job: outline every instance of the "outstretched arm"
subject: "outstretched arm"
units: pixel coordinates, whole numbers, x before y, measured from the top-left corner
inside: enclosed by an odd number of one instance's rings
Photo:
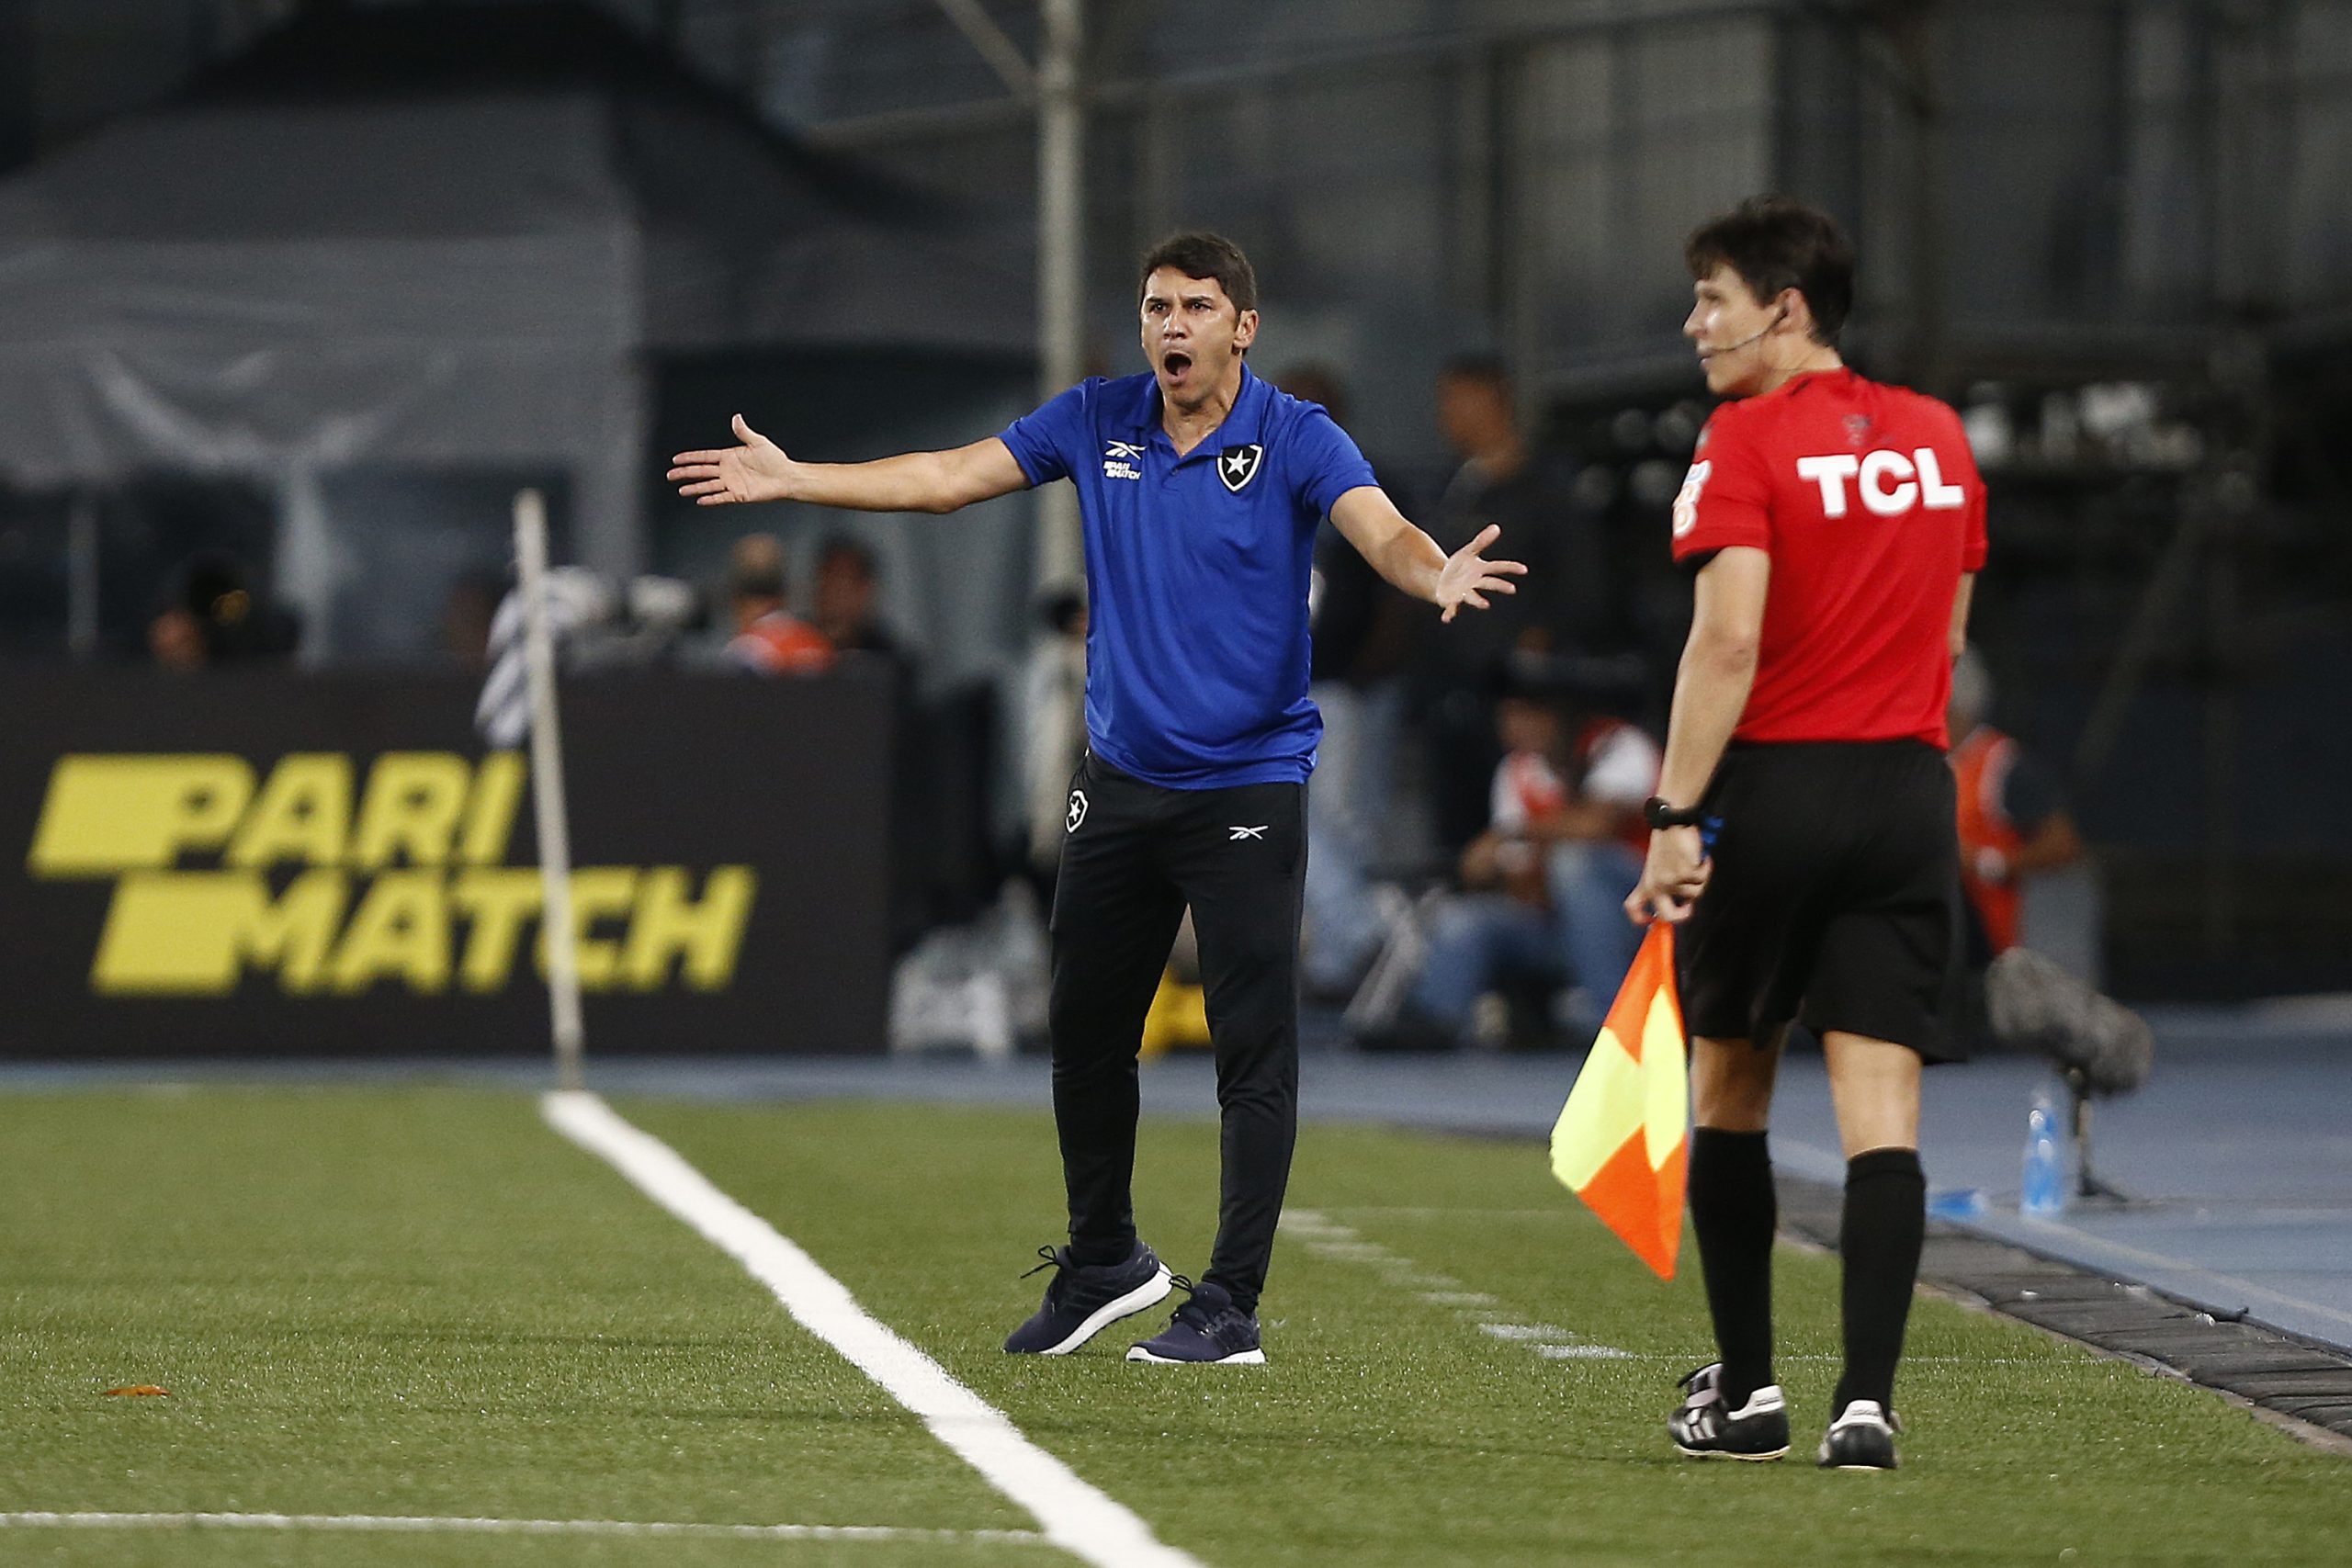
[[[667,476],[683,495],[705,506],[783,500],[858,511],[944,513],[1028,487],[1028,479],[1004,442],[995,435],[961,448],[903,455],[856,464],[817,464],[794,460],[737,414],[732,424],[741,446],[676,454]]]
[[[1520,562],[1485,559],[1480,553],[1499,536],[1499,528],[1491,525],[1450,558],[1430,536],[1406,519],[1379,487],[1363,484],[1344,491],[1331,506],[1330,517],[1340,532],[1385,581],[1409,595],[1437,605],[1449,624],[1462,605],[1488,609],[1487,593],[1516,593],[1517,586],[1510,579],[1526,574],[1527,568]]]

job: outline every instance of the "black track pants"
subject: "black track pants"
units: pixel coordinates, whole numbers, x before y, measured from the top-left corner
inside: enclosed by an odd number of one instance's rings
[[[1192,908],[1217,1070],[1222,1134],[1222,1190],[1218,1234],[1204,1280],[1223,1286],[1244,1311],[1254,1311],[1265,1277],[1296,1135],[1297,963],[1306,854],[1306,786],[1280,782],[1207,790],[1165,789],[1128,776],[1089,755],[1074,780],[1052,917],[1051,1032],[1055,1108],[1069,1197],[1072,1244],[1081,1256],[1124,1256],[1135,1238],[1131,1197],[1137,1112],[1137,1058],[1142,1027],[1185,907]]]

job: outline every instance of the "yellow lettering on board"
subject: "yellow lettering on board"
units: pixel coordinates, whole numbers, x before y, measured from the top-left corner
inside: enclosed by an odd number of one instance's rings
[[[437,872],[390,871],[378,875],[354,915],[333,961],[333,982],[337,992],[355,995],[385,979],[401,979],[414,992],[435,995],[448,988],[451,940],[445,881]]]
[[[243,758],[227,754],[68,755],[56,761],[27,862],[32,874],[47,878],[112,875],[125,871],[170,868],[185,850],[215,850],[228,839],[254,792],[254,771]]]
[[[628,914],[634,908],[639,873],[635,867],[588,867],[574,872],[571,885],[579,980],[583,991],[613,988],[620,978],[621,943],[592,935],[597,921]],[[540,974],[547,975],[547,937],[543,920],[537,955]]]
[[[350,822],[354,769],[348,757],[339,753],[291,753],[283,758],[273,770],[229,847],[224,860],[232,866],[262,867],[287,861],[316,865],[343,863]]]
[[[390,865],[397,857],[414,866],[440,865],[450,860],[469,795],[473,772],[464,758],[450,752],[388,752],[379,757],[370,768],[352,843],[352,863],[360,870]]]
[[[456,878],[450,894],[454,908],[468,919],[469,928],[459,962],[459,981],[469,992],[488,993],[501,990],[509,983],[524,928],[539,914],[542,896],[540,874],[536,868],[471,868]]]
[[[642,874],[627,942],[623,967],[628,987],[641,991],[658,990],[667,982],[673,959],[680,960],[685,982],[699,990],[720,990],[730,985],[756,889],[756,875],[749,865],[723,865],[708,873],[700,901],[689,901],[689,872],[678,866],[649,867]]]
[[[476,771],[472,793],[467,807],[457,858],[464,863],[474,865],[498,865],[505,860],[527,773],[522,752],[505,749],[486,753]]]
[[[90,976],[93,991],[103,996],[225,996],[234,991],[247,967],[277,970],[282,989],[298,995],[319,988],[348,895],[343,873],[322,868],[303,873],[274,901],[261,874],[254,872],[134,873],[118,882]]]

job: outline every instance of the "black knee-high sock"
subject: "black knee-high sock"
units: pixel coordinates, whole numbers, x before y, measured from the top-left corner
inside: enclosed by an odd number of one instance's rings
[[[1772,1382],[1770,1261],[1777,1220],[1777,1206],[1765,1132],[1744,1133],[1701,1127],[1693,1130],[1688,1172],[1689,1201],[1701,1256],[1706,1293],[1723,1365],[1722,1397],[1736,1410],[1755,1390]]]
[[[1891,1412],[1893,1381],[1900,1356],[1922,1247],[1926,1183],[1916,1149],[1884,1148],[1867,1152],[1849,1161],[1840,1236],[1845,1366],[1833,1408],[1841,1413],[1849,1400],[1871,1400]]]

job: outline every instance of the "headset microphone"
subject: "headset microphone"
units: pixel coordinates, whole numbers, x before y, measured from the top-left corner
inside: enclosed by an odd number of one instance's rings
[[[1760,340],[1786,319],[1786,309],[1784,309],[1764,327],[1744,338],[1729,344],[1706,347],[1702,352],[1709,357],[1737,351]]]

